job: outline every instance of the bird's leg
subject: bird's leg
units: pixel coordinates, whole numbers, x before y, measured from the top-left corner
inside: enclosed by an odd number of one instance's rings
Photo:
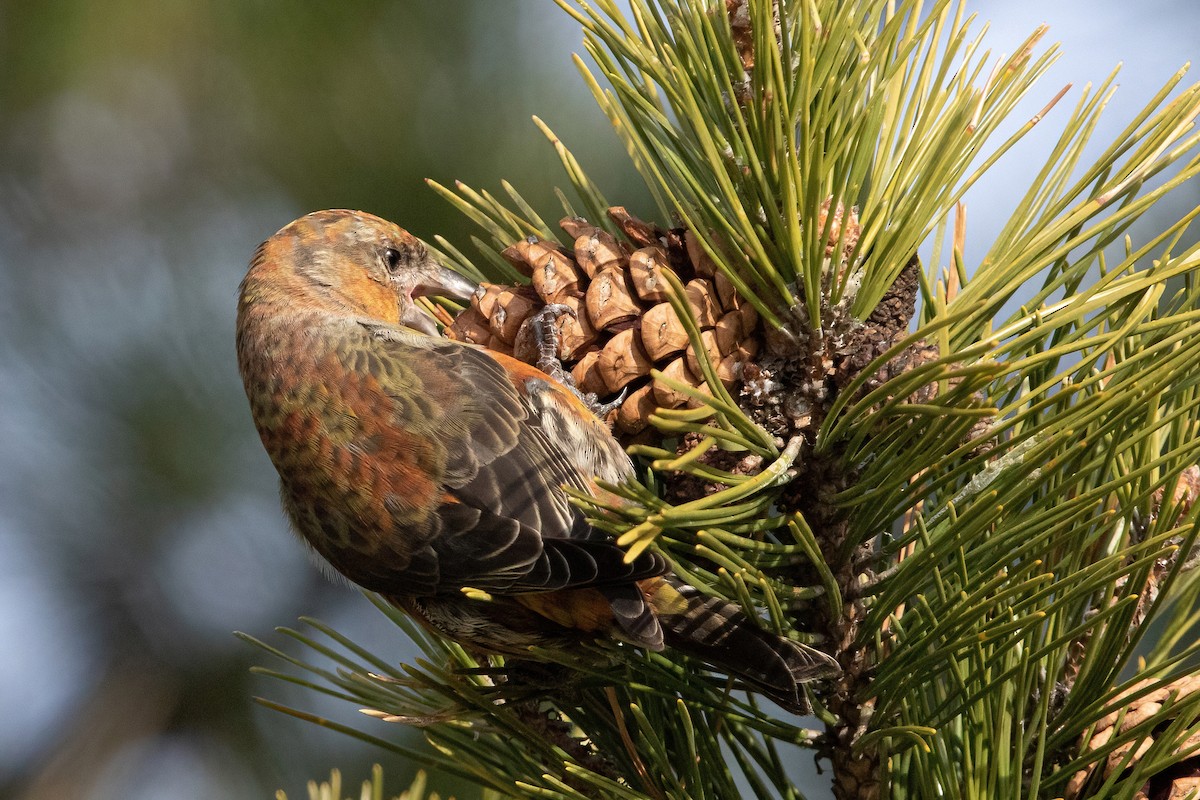
[[[627,392],[624,388],[616,398],[608,403],[600,403],[596,393],[583,393],[579,391],[571,374],[565,370],[558,356],[560,341],[556,322],[561,315],[577,316],[573,308],[563,304],[548,304],[532,318],[532,327],[538,350],[537,368],[570,390],[600,419],[604,419],[624,402]]]
[[[575,316],[575,311],[565,304],[548,304],[533,317],[532,324],[539,355],[536,364],[537,368],[559,382],[573,389],[575,388],[573,378],[563,367],[558,355],[560,343],[556,322],[561,315]]]

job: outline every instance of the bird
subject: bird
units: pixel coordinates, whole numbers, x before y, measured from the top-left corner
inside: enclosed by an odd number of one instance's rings
[[[239,291],[236,330],[237,358],[255,427],[279,477],[283,507],[291,525],[317,556],[352,583],[379,594],[423,625],[478,652],[520,656],[536,647],[566,649],[588,640],[612,639],[651,651],[674,648],[740,680],[792,712],[809,710],[803,684],[841,672],[833,656],[767,631],[737,604],[704,593],[675,576],[667,557],[651,548],[632,558],[570,501],[569,491],[600,494],[598,483],[619,484],[634,475],[633,463],[605,424],[573,389],[535,367],[502,353],[440,336],[434,319],[414,299],[429,295],[467,301],[477,285],[440,264],[421,241],[399,226],[366,212],[338,209],[310,213],[285,226],[257,248]]]

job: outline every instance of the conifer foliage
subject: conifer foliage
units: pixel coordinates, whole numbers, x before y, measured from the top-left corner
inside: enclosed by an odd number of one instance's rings
[[[999,132],[1057,55],[1038,29],[1012,57],[991,57],[965,2],[872,0],[631,0],[557,1],[582,27],[587,56],[576,64],[657,203],[649,222],[608,201],[562,142],[539,120],[570,178],[559,223],[550,225],[507,183],[501,196],[460,185],[434,188],[481,226],[474,251],[438,240],[445,261],[490,282],[469,306],[436,305],[450,335],[537,361],[526,321],[549,302],[571,307],[555,321],[559,356],[582,389],[617,403],[611,419],[641,466],[638,481],[610,489],[629,502],[618,507],[579,497],[592,519],[634,554],[655,547],[694,585],[759,611],[762,625],[836,655],[843,675],[808,686],[814,717],[795,718],[674,652],[648,653],[614,643],[485,660],[424,632],[382,601],[375,603],[426,651],[418,664],[391,664],[319,622],[283,632],[312,652],[301,656],[258,642],[294,668],[274,675],[356,703],[375,719],[423,727],[440,769],[467,777],[503,798],[705,798],[825,796],[828,787],[797,786],[793,766],[808,748],[827,764],[837,798],[1168,797],[1195,784],[1200,703],[1195,681],[1200,406],[1200,251],[1186,234],[1198,209],[1139,242],[1129,228],[1200,172],[1194,124],[1200,93],[1177,74],[1090,164],[1083,151],[1115,83],[1046,93],[1046,108],[1005,139]],[[1026,170],[1029,188],[979,262],[966,263],[964,193],[989,169]],[[1004,162],[1006,151],[1035,125],[1052,125],[1061,133],[1042,164]],[[404,753],[383,724],[345,732]]]

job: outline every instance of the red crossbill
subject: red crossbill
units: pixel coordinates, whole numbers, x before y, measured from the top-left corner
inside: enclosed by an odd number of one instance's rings
[[[669,645],[743,679],[791,710],[807,705],[799,684],[839,672],[832,657],[764,631],[736,605],[704,594],[674,577],[664,556],[648,550],[629,562],[613,540],[590,526],[563,488],[596,492],[595,479],[618,484],[632,473],[633,465],[611,433],[574,392],[533,367],[502,354],[439,337],[432,319],[412,299],[429,293],[466,300],[475,287],[436,263],[419,240],[395,225],[366,213],[337,210],[312,213],[285,227],[259,247],[241,286],[237,320],[237,354],[254,421],[281,480],[284,509],[298,534],[339,573],[404,609],[426,625],[477,650],[522,655],[528,646],[564,647],[588,637],[611,637],[655,651]],[[463,593],[467,587],[488,593],[488,601]]]

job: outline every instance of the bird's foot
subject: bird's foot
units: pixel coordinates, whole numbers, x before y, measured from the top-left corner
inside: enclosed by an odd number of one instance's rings
[[[598,398],[595,394],[591,393],[580,395],[581,399],[597,417],[602,419],[606,418],[608,414],[620,407],[626,398],[628,393],[627,387],[622,389],[616,398],[606,403],[600,403]]]
[[[558,356],[560,343],[557,321],[561,315],[577,316],[575,310],[564,304],[548,304],[532,318],[532,327],[538,352],[537,368],[570,390],[599,418],[603,420],[623,403],[628,392],[624,388],[613,401],[602,404],[596,394],[579,392],[572,374],[565,370]]]

